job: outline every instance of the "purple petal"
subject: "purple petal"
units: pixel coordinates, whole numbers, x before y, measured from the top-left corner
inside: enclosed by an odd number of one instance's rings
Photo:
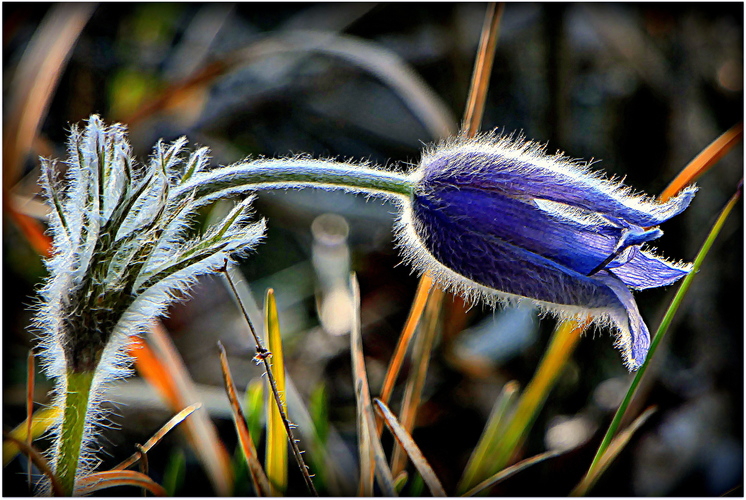
[[[626,194],[624,190],[611,183],[590,175],[580,167],[562,159],[526,153],[526,160],[517,159],[515,149],[508,144],[503,150],[496,145],[491,152],[484,149],[469,150],[456,148],[429,155],[423,159],[424,167],[423,184],[439,184],[455,186],[468,186],[488,191],[495,191],[510,196],[525,196],[553,201],[577,207],[624,220],[631,224],[646,227],[658,225],[683,211],[690,203],[696,190],[690,187],[664,203],[649,202]]]
[[[631,258],[623,264],[616,266],[612,263],[608,267],[610,271],[622,281],[625,285],[638,290],[670,285],[689,273],[690,267],[675,264],[667,261],[637,247],[632,247],[630,251]]]
[[[562,219],[537,207],[534,202],[506,197],[496,193],[463,187],[465,188],[441,188],[429,195],[416,197],[415,204],[428,209],[422,212],[422,216],[431,218],[438,214],[442,223],[452,223],[457,229],[495,238],[557,263],[580,274],[587,275],[615,254],[627,238],[634,240],[652,235],[644,231],[635,232],[624,228],[598,224],[582,224],[576,221]],[[459,253],[468,252],[468,249],[460,249]]]
[[[638,369],[644,362],[650,346],[650,337],[648,329],[640,314],[635,301],[631,293],[624,283],[606,271],[602,271],[593,276],[600,282],[604,284],[615,293],[618,300],[622,305],[623,309],[618,309],[610,315],[612,320],[618,328],[619,334],[616,344],[622,351],[625,358],[625,363],[631,371]]]
[[[413,204],[415,231],[430,254],[442,264],[459,274],[481,285],[505,293],[561,305],[576,306],[589,309],[619,307],[619,302],[615,294],[596,280],[530,251],[510,243],[480,229],[473,219],[468,219],[461,213],[442,210],[422,198],[416,197]],[[477,216],[476,221],[484,220]]]

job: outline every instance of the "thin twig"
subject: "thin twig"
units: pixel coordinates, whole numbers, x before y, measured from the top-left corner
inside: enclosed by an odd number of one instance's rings
[[[257,354],[255,359],[259,360],[263,362],[273,395],[276,404],[283,421],[284,426],[288,436],[293,454],[300,469],[307,487],[314,496],[319,496],[313,483],[308,467],[305,463],[300,449],[292,431],[292,426],[287,416],[283,406],[281,397],[279,393],[269,360],[271,354],[264,346],[260,337],[256,332],[247,312],[230,275],[227,270],[227,259],[220,270],[225,276],[238,302],[255,341]]]

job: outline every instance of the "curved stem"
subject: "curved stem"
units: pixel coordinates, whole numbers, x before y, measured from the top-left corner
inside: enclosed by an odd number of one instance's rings
[[[56,472],[65,495],[72,496],[74,492],[76,474],[79,461],[89,401],[90,391],[95,371],[75,372],[70,371],[67,375],[67,386],[65,396],[63,418],[62,425],[59,436],[60,441],[56,463]]]
[[[225,190],[253,190],[313,187],[324,189],[340,189],[352,192],[387,197],[411,197],[415,185],[410,175],[366,167],[349,163],[303,158],[291,159],[264,159],[236,164],[197,174],[174,192],[174,199],[178,200],[193,193],[196,199]]]

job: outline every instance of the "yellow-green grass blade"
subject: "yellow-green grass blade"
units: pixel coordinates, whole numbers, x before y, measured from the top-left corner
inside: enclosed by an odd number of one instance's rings
[[[531,466],[543,461],[557,456],[563,453],[562,451],[548,451],[521,461],[509,467],[503,469],[499,472],[481,482],[465,493],[462,496],[468,497],[486,493],[489,489],[519,472]]]
[[[661,323],[651,343],[646,360],[637,372],[604,437],[586,475],[591,478],[596,473],[595,469],[599,468],[602,459],[620,425],[626,411],[660,343],[667,332],[674,316],[682,302],[702,264],[731,211],[741,196],[742,188],[742,182],[737,191],[722,210],[704,242],[693,263],[692,271],[684,278]]]
[[[519,384],[515,381],[506,383],[496,401],[480,438],[468,462],[457,490],[462,493],[473,487],[480,481],[488,476],[491,468],[491,452],[498,447],[502,436],[500,432],[519,390]]]
[[[30,457],[34,465],[36,465],[39,470],[49,478],[51,489],[53,496],[64,496],[64,492],[63,487],[58,478],[51,469],[51,468],[45,457],[32,446],[31,446],[24,440],[18,439],[6,432],[3,432],[3,437],[4,441],[11,442],[23,453]]]
[[[267,404],[267,430],[265,468],[272,490],[273,496],[281,495],[287,488],[288,448],[288,439],[280,412],[273,397]],[[272,354],[271,360],[273,373],[276,381],[277,388],[282,398],[283,409],[287,415],[287,405],[285,399],[286,384],[282,344],[278,313],[273,289],[268,289],[266,294],[264,312],[266,337],[268,345],[268,349]]]
[[[32,440],[37,438],[49,429],[60,418],[61,410],[59,407],[54,406],[40,409],[34,412],[31,422],[31,434]],[[20,451],[18,446],[13,440],[4,440],[3,445],[3,467],[7,466]],[[24,421],[9,433],[13,438],[20,441],[27,442],[28,436],[28,422]]]
[[[580,337],[590,320],[567,320],[559,324],[555,330],[553,337],[535,374],[520,397],[510,418],[503,428],[502,437],[491,455],[492,459],[489,474],[493,474],[501,470],[509,464],[531,428],[549,393],[554,386],[573,351]]]

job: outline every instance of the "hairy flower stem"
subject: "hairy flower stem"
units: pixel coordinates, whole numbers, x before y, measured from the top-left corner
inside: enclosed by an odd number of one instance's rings
[[[91,386],[95,375],[95,371],[77,372],[70,371],[67,375],[67,379],[62,426],[60,432],[60,446],[57,461],[56,472],[65,495],[72,496],[74,492],[76,474],[80,455],[83,436],[85,428]]]
[[[177,200],[193,193],[196,199],[225,189],[235,188],[239,186],[250,186],[256,190],[313,187],[328,189],[340,189],[374,195],[392,196],[411,196],[415,185],[408,175],[365,167],[358,165],[321,160],[299,158],[301,159],[265,159],[241,163],[197,175],[179,187],[174,196]]]

